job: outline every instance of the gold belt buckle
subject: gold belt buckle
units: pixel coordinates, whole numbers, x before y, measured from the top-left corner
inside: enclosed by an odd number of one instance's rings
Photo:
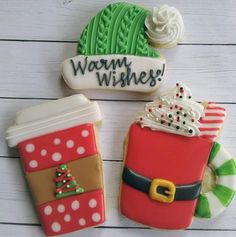
[[[150,186],[149,191],[149,195],[151,199],[162,202],[167,203],[172,203],[174,200],[176,189],[175,185],[173,182],[163,179],[153,179]],[[159,187],[163,187],[167,189],[165,192],[166,195],[162,194],[157,192],[157,188]]]

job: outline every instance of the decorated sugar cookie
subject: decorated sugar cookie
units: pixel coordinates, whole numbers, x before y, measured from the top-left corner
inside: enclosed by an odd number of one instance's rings
[[[172,90],[161,93],[160,97],[152,102],[146,104],[144,111],[140,112],[137,117],[135,122],[130,126],[126,143],[120,202],[120,207],[121,213],[130,219],[135,221],[155,228],[168,229],[182,229],[186,228],[191,224],[193,216],[201,218],[211,218],[216,216],[222,212],[232,202],[236,189],[236,166],[235,159],[225,149],[222,145],[215,141],[218,136],[224,121],[225,115],[225,109],[219,105],[210,102],[198,103],[193,100],[189,88],[181,84],[176,84],[176,87]],[[206,171],[210,174],[203,179],[204,175]]]
[[[101,224],[105,221],[104,193],[103,189],[102,168],[101,159],[97,145],[95,133],[95,125],[101,121],[101,114],[97,103],[89,101],[86,97],[81,94],[49,102],[26,109],[18,113],[14,125],[7,130],[7,140],[10,147],[18,147],[28,183],[32,193],[35,203],[44,231],[47,236],[51,236],[63,234]]]
[[[144,92],[151,92],[157,89],[163,80],[165,69],[165,59],[161,56],[159,52],[152,48],[151,45],[159,47],[170,47],[176,45],[183,35],[183,22],[180,13],[174,8],[165,6],[158,8],[154,8],[153,12],[140,6],[124,2],[120,2],[111,4],[94,16],[85,28],[80,37],[77,48],[77,56],[65,60],[62,64],[62,75],[69,87],[76,89],[105,89],[122,90]]]

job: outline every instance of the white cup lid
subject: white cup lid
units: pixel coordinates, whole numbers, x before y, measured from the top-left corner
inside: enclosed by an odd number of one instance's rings
[[[18,143],[28,139],[42,135],[60,130],[66,129],[75,126],[87,123],[94,123],[102,120],[100,109],[97,102],[91,102],[88,98],[81,94],[79,94],[48,102],[31,107],[30,107],[19,112],[17,114],[14,125],[9,128],[6,133],[6,138],[10,147],[16,146]]]

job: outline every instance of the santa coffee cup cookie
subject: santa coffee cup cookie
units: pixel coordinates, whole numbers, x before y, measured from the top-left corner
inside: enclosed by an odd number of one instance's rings
[[[218,136],[225,118],[225,109],[221,106],[211,102],[205,102],[201,104],[194,101],[189,88],[181,84],[176,84],[175,89],[161,93],[158,99],[146,104],[144,111],[140,112],[137,117],[135,122],[130,126],[127,139],[125,143],[125,150],[124,165],[120,198],[120,207],[121,213],[130,219],[154,228],[169,229],[185,229],[191,224],[193,216],[201,218],[211,218],[217,216],[229,206],[235,196],[236,188],[236,165],[235,160],[225,149],[222,145],[215,141]],[[209,180],[202,181],[207,166],[212,170],[215,181],[207,191],[204,186]]]

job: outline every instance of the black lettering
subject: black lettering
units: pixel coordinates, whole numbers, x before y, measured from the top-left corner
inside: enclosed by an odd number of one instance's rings
[[[109,77],[108,74],[105,73],[104,72],[100,78],[100,73],[98,72],[96,72],[96,75],[98,80],[99,86],[103,86],[104,82],[106,86],[109,86],[110,85],[111,75],[112,77],[112,72],[109,73]]]
[[[78,61],[77,68],[75,65],[73,60],[71,58],[70,62],[71,62],[74,74],[74,76],[76,76],[78,71],[82,71],[81,72],[83,76],[85,74],[85,70],[87,66],[87,56],[85,59],[85,63],[83,67],[81,65],[81,61]]]

